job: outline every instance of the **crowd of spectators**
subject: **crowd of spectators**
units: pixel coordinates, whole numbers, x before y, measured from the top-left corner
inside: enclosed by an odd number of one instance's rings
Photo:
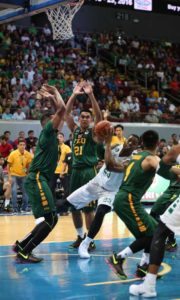
[[[179,46],[168,43],[156,43],[124,38],[111,34],[95,34],[91,35],[87,34],[75,36],[71,41],[53,41],[50,27],[46,25],[41,29],[37,28],[33,23],[27,30],[21,28],[17,28],[13,23],[8,25],[1,25],[0,30],[0,41],[1,45],[0,60],[0,115],[3,120],[20,120],[31,119],[36,120],[40,119],[44,111],[52,112],[51,101],[39,99],[37,92],[41,85],[45,83],[56,86],[60,92],[65,102],[71,94],[75,85],[81,80],[85,79],[93,85],[94,91],[105,117],[117,121],[128,121],[132,122],[141,121],[152,123],[164,122],[165,123],[180,123],[180,107],[171,103],[163,91],[167,90],[177,95],[180,90],[180,86],[179,82],[180,76]],[[138,80],[132,80],[128,74],[123,74],[121,68],[125,66],[130,69],[135,69],[138,75],[148,70],[149,78],[148,82],[149,86],[148,90],[143,89]],[[90,108],[90,103],[85,95],[78,98],[75,104],[73,111],[74,119],[78,119],[79,113],[82,108]],[[98,55],[98,49],[107,49],[111,55],[118,58],[117,68],[113,68]],[[162,92],[158,91],[156,78],[159,78],[161,84]]]

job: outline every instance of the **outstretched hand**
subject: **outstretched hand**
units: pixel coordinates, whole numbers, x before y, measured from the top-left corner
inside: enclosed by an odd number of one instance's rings
[[[84,82],[83,89],[86,94],[88,95],[92,93],[93,93],[92,85],[89,83],[85,81]]]
[[[75,87],[73,91],[73,94],[77,96],[78,95],[84,94],[83,87],[84,81],[79,83],[75,86]]]
[[[48,92],[53,95],[57,93],[58,93],[58,91],[56,87],[55,86],[51,86],[47,84],[43,84],[42,88],[40,89],[46,90]]]

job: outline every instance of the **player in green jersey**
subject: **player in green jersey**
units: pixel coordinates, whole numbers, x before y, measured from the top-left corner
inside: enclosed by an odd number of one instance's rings
[[[153,234],[157,225],[156,220],[145,211],[141,202],[140,201],[142,197],[151,184],[156,173],[164,177],[169,177],[169,171],[172,165],[166,163],[166,156],[160,161],[159,157],[156,156],[156,150],[159,139],[158,135],[155,131],[149,130],[142,135],[142,141],[144,150],[133,156],[125,172],[124,179],[119,191],[116,196],[114,204],[114,209],[117,214],[126,225],[136,239],[132,244],[117,254],[112,255],[108,260],[108,261],[121,278],[126,279],[127,277],[123,269],[123,265],[125,258],[143,249],[144,251],[142,258],[140,262],[140,267],[141,267],[149,263],[149,253]]]
[[[144,300],[144,298],[151,298],[157,296],[156,285],[157,274],[162,261],[164,256],[165,248],[165,243],[166,239],[171,232],[173,232],[178,235],[180,235],[180,198],[179,189],[177,189],[175,193],[175,199],[166,210],[160,217],[159,223],[154,233],[150,251],[150,262],[147,274],[142,284],[136,285],[135,284],[131,285],[129,289],[129,293],[135,296],[142,296]],[[180,145],[178,145],[173,147],[165,156],[166,164],[173,160],[172,159],[176,160],[179,165],[180,163]],[[173,172],[180,178],[180,168],[174,168]]]
[[[93,91],[91,85],[86,82],[82,82],[76,86],[74,90],[72,95],[68,101],[66,107],[66,121],[70,129],[73,134],[72,151],[73,158],[71,179],[70,186],[70,193],[71,193],[85,184],[95,176],[96,172],[95,168],[97,164],[98,160],[97,149],[97,144],[94,138],[93,130],[90,126],[92,122],[92,116],[91,111],[87,110],[82,110],[80,114],[79,121],[79,126],[75,123],[71,114],[72,109],[77,95],[81,93],[88,95],[89,98],[92,104],[92,107],[95,118],[95,124],[102,120],[102,115],[98,104],[94,96]],[[78,235],[77,239],[70,247],[74,248],[78,248],[80,244],[84,237],[83,222],[81,211],[76,209],[72,208],[72,216],[74,225],[76,229]],[[83,209],[85,216],[87,231],[89,229],[94,218],[94,204],[91,202],[89,206]],[[92,248],[94,247],[94,244],[91,244]]]
[[[44,115],[41,120],[41,124],[43,128],[40,135],[36,149],[34,158],[30,167],[28,176],[26,177],[25,188],[32,206],[33,214],[36,220],[36,226],[23,240],[17,241],[13,247],[13,251],[17,253],[17,261],[21,263],[39,263],[42,259],[37,257],[32,254],[32,250],[44,240],[52,230],[57,223],[58,219],[51,190],[49,186],[49,181],[55,170],[58,158],[58,151],[57,130],[63,123],[63,119],[65,112],[65,107],[64,102],[56,88],[44,84],[39,92],[42,97],[50,99],[54,105],[55,113],[53,116],[48,115]]]
[[[151,210],[151,213],[150,213],[155,219],[159,221],[160,215],[162,215],[164,213],[168,206],[172,204],[177,198],[179,194],[180,190],[180,180],[177,174],[176,175],[178,169],[180,169],[180,165],[176,165],[172,167],[169,174],[170,174],[170,183],[168,187],[164,192],[157,200],[154,204]],[[166,250],[172,251],[176,249],[177,247],[177,243],[175,237],[175,235],[172,231],[168,237],[166,245]]]

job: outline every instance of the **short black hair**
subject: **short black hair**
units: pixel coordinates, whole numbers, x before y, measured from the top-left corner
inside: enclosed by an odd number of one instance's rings
[[[25,143],[25,140],[23,138],[19,138],[18,140],[18,144],[23,143],[21,142]]]
[[[159,136],[157,132],[152,130],[147,130],[149,131],[145,131],[141,136],[141,141],[144,147],[150,149],[155,149],[159,141]]]
[[[59,134],[62,135],[64,138],[64,133],[62,132],[58,132],[58,136]]]
[[[135,137],[138,141],[139,142],[140,141],[140,137],[137,135],[135,134],[131,134],[129,135]]]
[[[4,131],[4,135],[7,133],[11,134],[11,132],[9,131]]]
[[[34,133],[34,130],[29,130],[28,132],[28,136],[30,133]]]
[[[166,144],[166,140],[163,138],[159,140],[161,141],[159,142],[165,142]]]
[[[7,142],[7,139],[5,135],[3,135],[1,137],[0,136],[1,140],[6,140]]]
[[[119,124],[114,127],[115,131],[117,128],[122,128],[120,129],[124,130],[124,126],[120,124]]]
[[[88,109],[83,109],[80,111],[80,115],[84,112],[89,113],[92,117],[92,112]]]

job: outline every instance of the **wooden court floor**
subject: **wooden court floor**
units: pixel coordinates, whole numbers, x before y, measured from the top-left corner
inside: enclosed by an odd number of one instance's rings
[[[134,275],[135,270],[141,256],[141,252],[127,259],[125,266],[125,270],[128,276],[127,280],[123,281],[110,269],[105,260],[114,251],[119,251],[128,245],[133,239],[126,228],[114,213],[109,213],[105,218],[102,228],[97,237],[96,244],[96,250],[93,251],[91,259],[85,260],[79,258],[76,250],[70,250],[68,247],[71,241],[73,241],[76,235],[70,216],[60,217],[57,226],[45,241],[44,243],[37,247],[36,254],[45,258],[42,263],[35,265],[25,264],[21,265],[16,263],[14,254],[12,253],[11,246],[15,240],[20,239],[30,231],[34,226],[34,220],[32,216],[0,216],[0,279],[1,285],[0,296],[0,300],[11,300],[9,299],[28,300],[41,299],[45,300],[76,299],[84,299],[89,300],[100,299],[124,300],[128,299],[133,300],[142,299],[135,297],[130,297],[128,291],[130,283],[139,281]],[[161,270],[164,275],[158,282],[158,297],[154,299],[180,300],[180,249],[175,252],[166,254]]]

